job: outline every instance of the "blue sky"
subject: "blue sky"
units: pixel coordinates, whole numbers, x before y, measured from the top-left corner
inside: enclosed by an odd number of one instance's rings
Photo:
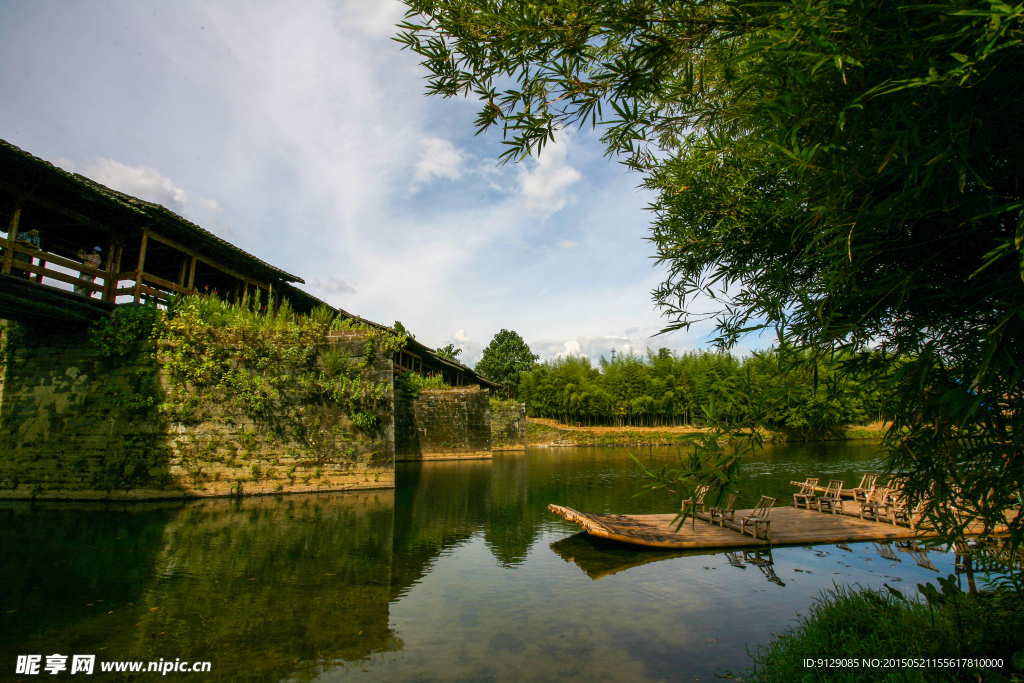
[[[538,159],[498,167],[501,131],[474,137],[475,101],[424,97],[424,70],[391,39],[404,7],[390,0],[274,2],[56,2],[3,0],[0,9],[0,136],[34,155],[128,193],[165,205],[253,254],[304,279],[309,292],[351,312],[388,325],[399,319],[428,346],[457,345],[470,365],[500,328],[516,330],[543,359],[573,351],[596,359],[612,350],[668,347],[678,351],[705,347],[709,326],[650,339],[664,324],[649,295],[662,278],[647,241],[650,198],[637,188],[641,178],[605,157],[594,130],[564,130]]]

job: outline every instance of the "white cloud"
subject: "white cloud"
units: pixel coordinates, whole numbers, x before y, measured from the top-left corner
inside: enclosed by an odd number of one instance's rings
[[[450,343],[455,345],[456,349],[461,349],[462,353],[459,356],[458,361],[471,367],[475,365],[480,359],[484,347],[480,344],[473,341],[464,329],[460,329],[448,337],[447,342],[440,346],[445,346]]]
[[[635,334],[619,335],[581,335],[565,341],[548,340],[531,343],[531,349],[540,356],[541,361],[565,357],[569,355],[588,358],[594,361],[602,357],[610,361],[613,348],[617,358],[632,352],[645,353],[648,348],[655,349],[666,346],[677,352],[687,349],[664,339],[645,336],[639,328],[634,328]]]
[[[142,199],[160,204],[179,213],[183,213],[188,202],[187,192],[175,185],[173,181],[160,173],[156,168],[146,165],[133,167],[111,159],[99,158],[84,168],[81,174],[111,188]]]
[[[217,201],[206,197],[200,197],[199,200],[200,205],[212,214],[219,214],[223,213],[223,209],[220,206]]]
[[[319,289],[329,294],[338,294],[342,295],[355,294],[357,290],[346,280],[335,277],[329,277],[323,280],[315,278],[310,285],[314,288]]]
[[[346,0],[339,8],[339,14],[342,23],[347,26],[355,26],[368,35],[379,37],[389,37],[395,35],[396,31],[395,26],[402,20],[406,7],[395,0]]]
[[[548,216],[562,209],[569,199],[568,188],[581,177],[579,172],[566,163],[568,149],[571,143],[571,132],[567,130],[556,131],[554,141],[548,143],[537,157],[525,160],[520,164],[519,182],[522,201],[527,211]]]
[[[558,353],[557,356],[565,356],[569,355],[578,356],[586,356],[586,354],[581,353],[581,348],[578,342],[574,340],[571,340],[564,343],[564,351]]]
[[[463,155],[452,143],[446,140],[431,137],[423,139],[423,148],[420,160],[416,166],[415,179],[420,182],[425,182],[434,177],[442,177],[457,181],[461,176],[460,165],[463,160]]]
[[[573,249],[579,247],[579,242],[570,240],[563,240],[558,241],[559,246],[565,249]]]

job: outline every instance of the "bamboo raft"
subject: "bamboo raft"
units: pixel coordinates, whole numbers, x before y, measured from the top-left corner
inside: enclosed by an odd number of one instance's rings
[[[600,537],[646,547],[670,549],[702,549],[776,546],[868,541],[921,540],[935,537],[936,533],[927,529],[914,529],[871,520],[863,520],[849,514],[828,514],[789,507],[776,507],[770,512],[771,528],[771,541],[740,534],[736,525],[736,530],[729,528],[728,521],[724,528],[700,519],[686,521],[678,533],[674,531],[672,521],[675,517],[674,513],[646,515],[603,515],[581,512],[567,507],[551,504],[548,509],[562,517],[581,526],[588,534]],[[736,510],[736,518],[749,514],[751,510]],[[983,531],[979,525],[977,533]]]

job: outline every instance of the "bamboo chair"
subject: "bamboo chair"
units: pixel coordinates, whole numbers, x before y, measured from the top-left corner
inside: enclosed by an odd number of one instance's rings
[[[830,480],[828,487],[822,496],[816,496],[817,511],[822,512],[824,507],[828,507],[832,514],[837,514],[836,510],[837,506],[841,511],[843,508],[843,500],[841,496],[842,487],[844,482],[840,480]]]
[[[724,527],[724,522],[727,517],[730,522],[734,523],[735,510],[734,507],[738,494],[735,492],[731,492],[727,495],[725,505],[709,508],[710,517],[709,520],[712,524],[716,522],[716,518],[721,527]]]
[[[865,501],[868,495],[875,486],[878,478],[878,474],[866,473],[863,476],[859,486],[853,489],[854,496],[854,500],[859,501]]]
[[[698,507],[699,507],[702,512],[704,511],[704,499],[711,486],[707,485],[701,485],[696,487],[694,494],[694,498],[683,500],[681,509],[685,511],[688,505],[693,507],[695,513]]]
[[[801,484],[801,490],[797,493],[793,494],[794,502],[794,508],[800,508],[799,499],[802,499],[806,509],[810,510],[810,505],[813,503],[817,496],[815,488],[818,484],[819,478],[809,478]]]
[[[886,486],[888,491],[887,496],[887,502],[893,502],[898,495],[902,492],[907,480],[903,477],[892,477]]]
[[[911,508],[905,495],[901,493],[898,498],[892,503],[889,514],[893,526],[897,526],[897,524],[901,519],[912,530],[916,530],[917,525],[920,521],[922,511],[925,505],[926,501],[922,500]]]
[[[860,502],[860,519],[872,519],[875,521],[881,521],[880,514],[889,508],[891,504],[888,500],[888,491],[887,487],[873,486],[865,501]]]
[[[770,520],[767,519],[770,512],[776,501],[775,498],[762,495],[761,499],[749,515],[741,516],[741,534],[745,534],[748,525],[752,526],[751,533],[756,540],[760,528],[763,527],[765,531],[765,538],[770,541]]]

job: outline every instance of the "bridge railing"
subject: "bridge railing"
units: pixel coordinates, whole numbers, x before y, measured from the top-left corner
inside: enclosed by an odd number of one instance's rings
[[[36,249],[24,243],[12,243],[8,240],[3,240],[4,257],[3,262],[3,272],[17,275],[19,271],[36,276],[30,280],[41,284],[44,277],[70,284],[77,288],[87,290],[91,297],[93,292],[100,292],[102,299],[106,289],[109,273],[57,255]],[[16,259],[17,253],[39,260],[38,265],[32,262]],[[53,267],[60,266],[67,269],[76,270],[80,273],[79,278]]]
[[[172,282],[139,270],[115,272],[95,268],[53,253],[39,250],[22,242],[0,239],[0,245],[3,249],[2,272],[8,274],[28,273],[31,281],[45,286],[44,277],[55,281],[72,285],[77,293],[90,297],[97,293],[102,300],[114,302],[121,296],[130,296],[137,302],[143,297],[155,299],[159,303],[167,304],[174,294],[188,294],[192,291]],[[33,259],[38,259],[38,263],[17,259],[17,253]],[[53,266],[79,272],[78,277]],[[131,281],[129,286],[121,287],[121,282]]]

